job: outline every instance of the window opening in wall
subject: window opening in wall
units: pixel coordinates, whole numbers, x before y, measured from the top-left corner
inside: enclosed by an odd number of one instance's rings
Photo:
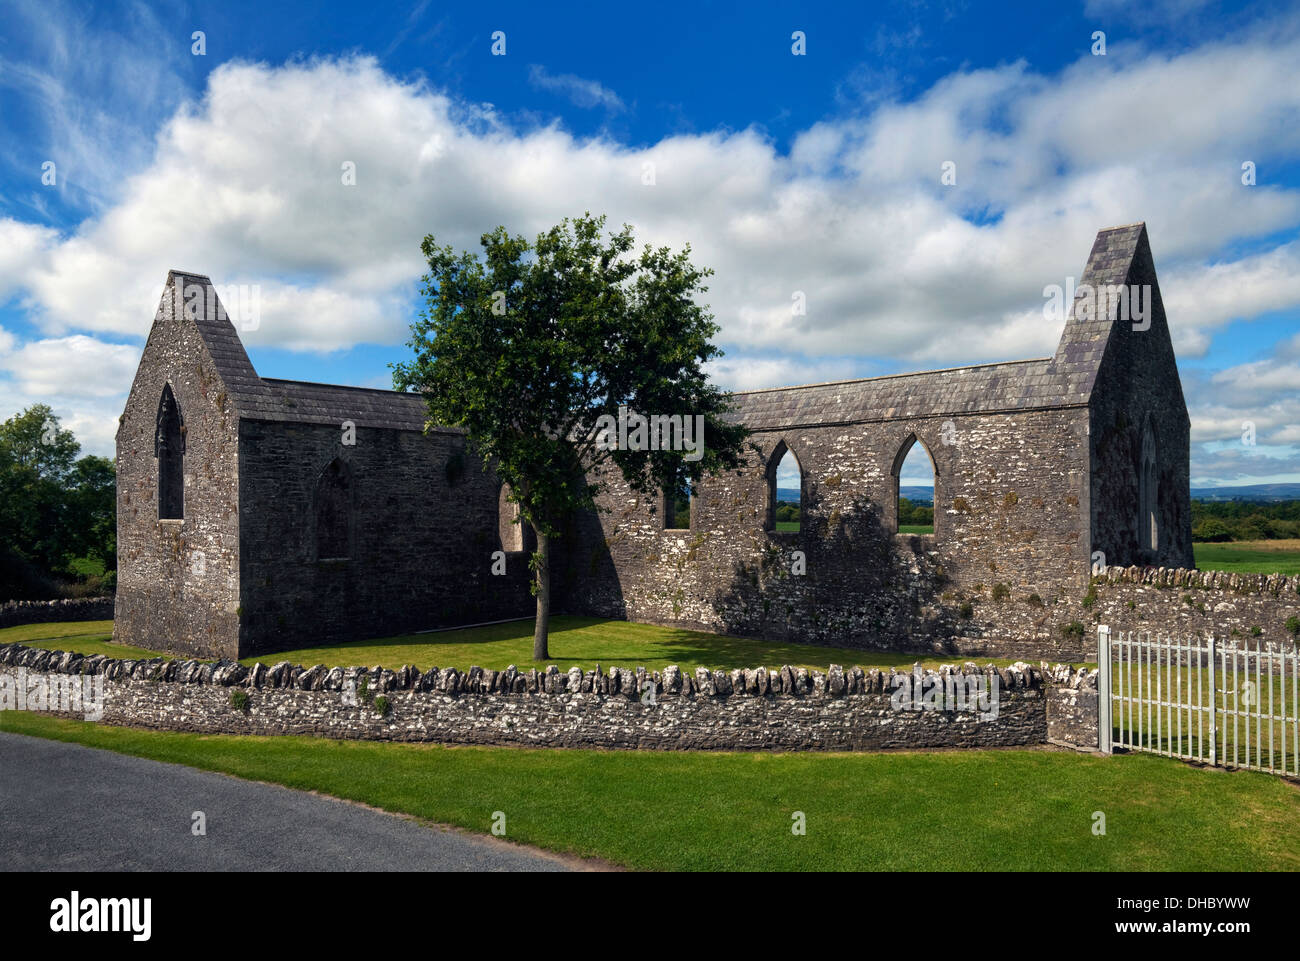
[[[1156,552],[1159,548],[1159,470],[1155,434],[1149,417],[1144,427],[1140,457],[1139,490],[1139,536],[1140,546],[1144,551]]]
[[[680,474],[674,485],[665,492],[663,506],[664,530],[691,530],[693,501],[695,492],[689,480],[684,474]]]
[[[351,483],[348,469],[339,459],[335,459],[325,469],[318,481],[316,492],[316,536],[317,560],[341,560],[351,557],[350,529],[351,515]]]
[[[502,483],[498,500],[498,531],[501,549],[507,552],[530,551],[535,550],[535,536],[530,526],[521,521],[519,505],[510,500],[511,490],[510,485]]]
[[[169,384],[163,388],[157,415],[155,441],[155,454],[158,464],[158,518],[163,519],[184,519],[184,462],[185,434],[182,416]]]
[[[770,458],[767,477],[767,492],[768,511],[767,530],[776,532],[795,533],[801,530],[804,485],[802,468],[795,453],[781,441]]]
[[[906,534],[931,534],[935,532],[935,510],[936,476],[932,458],[924,443],[912,434],[904,443],[896,458],[893,473],[894,499],[894,532]]]

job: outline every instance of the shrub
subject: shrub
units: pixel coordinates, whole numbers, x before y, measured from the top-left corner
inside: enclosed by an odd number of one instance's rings
[[[1250,633],[1252,637],[1257,637],[1263,634],[1261,626],[1252,626],[1250,629]]]
[[[992,599],[999,602],[1008,599],[1011,592],[1009,586],[1005,583],[999,583],[994,585],[992,592]]]
[[[362,674],[357,684],[356,691],[358,700],[368,705],[373,705],[376,699],[375,695],[369,691],[369,675]]]
[[[382,694],[374,698],[372,704],[374,710],[382,716],[387,717],[391,712],[391,704],[388,698]]]
[[[1044,603],[1040,595],[1036,593],[1031,593],[1026,599],[1026,603],[1030,606],[1036,608],[1040,608],[1044,607]]]
[[[1090,609],[1095,605],[1098,596],[1094,585],[1089,587],[1088,591],[1082,600],[1082,604],[1085,609]]]
[[[965,620],[972,618],[974,609],[973,605],[970,601],[966,601],[961,604],[959,611],[959,616]]]
[[[1285,623],[1286,630],[1294,636],[1300,637],[1300,618],[1300,617],[1294,616],[1289,617]]]
[[[1076,620],[1062,627],[1062,635],[1067,638],[1079,640],[1083,638],[1085,634],[1085,628],[1083,624]]]
[[[248,693],[242,690],[236,689],[231,692],[230,699],[231,707],[242,713],[247,714],[249,710],[250,699]]]

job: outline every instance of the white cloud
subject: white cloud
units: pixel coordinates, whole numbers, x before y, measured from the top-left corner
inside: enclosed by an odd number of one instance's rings
[[[140,349],[132,346],[107,343],[84,335],[29,342],[16,349],[3,350],[4,343],[0,340],[0,370],[7,371],[20,391],[33,395],[67,397],[100,397],[121,396],[130,383],[139,361]]]
[[[1184,390],[1189,400],[1192,428],[1194,485],[1268,482],[1293,479],[1279,475],[1300,473],[1300,363],[1287,360],[1279,349],[1273,358],[1241,364],[1210,374],[1195,372],[1184,376]]]
[[[0,218],[0,303],[6,299],[21,287],[31,275],[34,269],[48,257],[57,240],[57,232],[49,228],[25,223],[9,218]]]
[[[812,361],[793,356],[772,358],[752,357],[745,358],[724,356],[711,362],[708,369],[710,377],[725,389],[735,391],[756,390],[775,386],[817,383],[848,379],[861,376],[861,372],[850,358]]]
[[[529,83],[536,88],[556,93],[566,98],[578,107],[587,108],[601,107],[612,113],[622,112],[626,109],[625,105],[616,93],[596,81],[582,78],[572,74],[552,75],[542,65],[532,64],[529,68]]]
[[[0,405],[0,419],[5,419],[37,403],[49,405],[65,428],[72,430],[85,452],[113,457],[117,424],[141,351],[137,347],[107,343],[82,335],[28,342],[20,345],[16,337],[0,327]]]
[[[0,291],[20,289],[33,321],[52,340],[83,331],[108,340],[145,335],[168,267],[207,272],[216,283],[260,286],[262,324],[243,336],[249,344],[324,351],[366,342],[402,342],[423,266],[418,245],[427,232],[460,248],[477,249],[479,235],[500,223],[528,236],[584,209],[608,214],[612,225],[631,222],[644,242],[692,246],[696,262],[715,268],[708,297],[729,354],[714,369],[726,387],[749,388],[863,375],[858,357],[929,367],[1049,355],[1060,327],[1042,319],[1042,287],[1079,274],[1097,228],[1146,219],[1179,351],[1202,352],[1214,330],[1231,319],[1300,306],[1300,247],[1269,239],[1300,225],[1300,192],[1268,185],[1268,172],[1300,155],[1300,90],[1292,80],[1300,49],[1292,24],[1277,22],[1269,35],[1217,39],[1173,56],[1115,47],[1106,59],[1084,55],[1058,75],[1042,76],[1021,63],[951,74],[914,102],[881,104],[867,115],[819,121],[796,139],[787,157],[755,129],[674,137],[634,150],[602,136],[579,141],[556,125],[517,129],[488,107],[457,102],[417,81],[396,80],[369,58],[311,60],[276,66],[231,61],[212,72],[203,100],[182,106],[160,130],[150,159],[121,184],[113,202],[69,237],[16,221],[0,221]],[[623,102],[597,83],[536,69],[532,82],[609,107]],[[1242,159],[1260,160],[1261,186],[1242,187],[1238,172]],[[1208,261],[1243,239],[1264,247],[1246,256]],[[957,187],[939,185],[940,163],[957,163]],[[356,186],[341,183],[343,162],[355,163]],[[790,310],[796,291],[806,297],[806,315]],[[655,185],[643,184],[644,164],[654,164]]]

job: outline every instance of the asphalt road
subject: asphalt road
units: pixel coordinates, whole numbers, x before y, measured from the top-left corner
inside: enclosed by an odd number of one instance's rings
[[[349,803],[269,785],[76,745],[0,732],[0,871],[563,871],[571,866],[563,859],[493,839],[439,829]],[[206,837],[192,834],[192,814],[200,810],[206,815]]]

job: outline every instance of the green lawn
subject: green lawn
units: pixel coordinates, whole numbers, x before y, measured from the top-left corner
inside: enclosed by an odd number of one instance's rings
[[[1195,565],[1201,570],[1211,570],[1294,575],[1300,574],[1300,540],[1287,540],[1228,542],[1222,543],[1194,543]]]
[[[647,870],[1267,870],[1300,871],[1300,789],[1273,776],[1195,769],[1171,760],[1137,755],[1103,758],[1043,750],[860,754],[745,754],[473,748],[278,737],[208,736],[117,728],[26,713],[0,713],[0,730],[43,736],[316,792],[486,833],[494,811],[505,812],[507,839]],[[806,815],[806,836],[792,835],[792,813]],[[1105,813],[1106,836],[1093,836],[1093,812]]]
[[[564,672],[574,665],[591,670],[596,665],[657,670],[673,663],[692,673],[697,666],[719,669],[790,666],[824,670],[832,663],[882,668],[910,666],[919,659],[928,668],[969,659],[960,656],[920,657],[914,653],[892,653],[767,641],[628,622],[562,615],[552,618],[549,645],[552,656],[544,664],[555,664]],[[376,665],[394,669],[411,663],[423,670],[433,667],[502,669],[512,663],[527,669],[532,662],[532,620],[495,625],[311,647],[245,658],[242,663],[289,661],[306,666],[322,663],[329,666]],[[125,658],[157,657],[160,653],[109,642],[112,621],[37,624],[0,630],[0,645],[16,641],[32,646]],[[980,664],[1010,665],[1015,659],[976,658]]]
[[[660,669],[672,663],[691,673],[699,666],[715,669],[786,665],[824,670],[832,663],[870,667],[911,666],[919,655],[868,652],[859,650],[741,638],[660,626],[566,615],[552,618],[549,642],[550,657],[544,664],[556,664],[563,673],[575,665],[589,671],[593,666]],[[245,664],[286,660],[299,664],[360,665],[396,668],[409,663],[423,669],[439,667],[502,669],[512,663],[525,668],[532,666],[532,620],[487,626],[307,648],[243,659]],[[920,658],[929,667],[963,660],[955,655],[947,658]],[[1010,660],[992,661],[1004,667]]]
[[[159,656],[157,652],[130,646],[111,643],[113,620],[38,623],[0,629],[0,645],[17,642],[29,646],[55,650],[69,650],[88,655],[100,654],[116,658],[149,658]]]
[[[933,525],[899,525],[898,532],[902,534],[933,534]]]

